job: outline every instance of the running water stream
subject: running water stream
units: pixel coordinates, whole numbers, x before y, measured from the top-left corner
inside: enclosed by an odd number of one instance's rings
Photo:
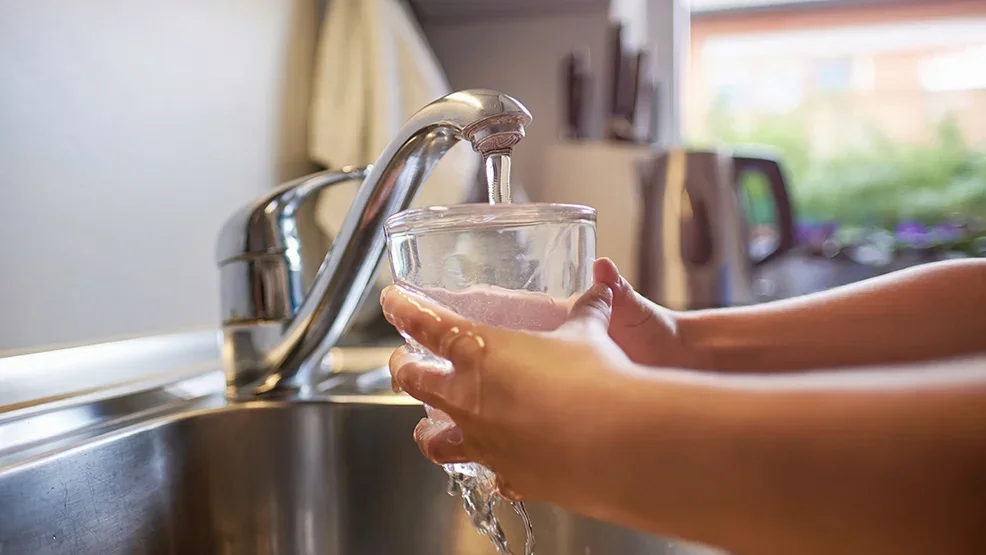
[[[523,502],[519,501],[507,501],[500,496],[496,484],[496,476],[492,471],[476,463],[458,463],[443,465],[449,477],[449,494],[462,496],[463,505],[475,529],[481,534],[488,537],[499,553],[503,555],[515,555],[508,545],[505,534],[494,512],[495,507],[500,500],[506,501],[522,520],[525,533],[525,555],[533,555],[535,543],[532,525]],[[485,158],[486,173],[490,204],[501,204],[510,203],[511,199],[510,176],[511,162],[509,154],[491,154]]]

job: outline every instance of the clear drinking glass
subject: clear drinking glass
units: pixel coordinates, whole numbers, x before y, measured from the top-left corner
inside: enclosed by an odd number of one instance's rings
[[[526,204],[470,204],[413,209],[393,215],[385,224],[390,264],[396,284],[428,298],[472,320],[512,329],[551,330],[563,323],[572,298],[592,285],[592,263],[595,258],[595,210],[584,205]],[[498,548],[506,549],[502,531],[491,511],[497,498],[495,475],[476,464],[444,465],[452,480],[450,493],[462,493],[464,505],[478,531],[488,536]],[[434,356],[408,338],[408,348]],[[523,504],[514,504],[514,508],[527,524]],[[529,535],[527,552],[531,551],[532,539]]]
[[[592,263],[595,257],[595,210],[586,206],[530,203],[526,204],[471,204],[413,209],[396,214],[388,219],[385,226],[390,261],[395,283],[424,295],[471,319],[498,326],[518,329],[546,329],[561,323],[546,314],[544,321],[533,315],[522,317],[502,303],[521,302],[528,296],[547,296],[560,302],[570,300],[573,296],[586,290],[592,284]],[[470,304],[456,306],[460,299],[471,299]]]

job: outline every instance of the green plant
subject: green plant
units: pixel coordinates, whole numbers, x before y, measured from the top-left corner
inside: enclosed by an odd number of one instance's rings
[[[787,116],[758,116],[742,125],[733,114],[719,106],[711,111],[708,122],[709,137],[719,143],[753,143],[773,146],[780,151],[792,182],[792,193],[799,218],[805,220],[831,220],[860,225],[874,224],[890,228],[905,220],[935,223],[951,217],[981,217],[986,214],[986,153],[973,150],[966,143],[954,118],[946,117],[939,121],[934,138],[923,144],[908,144],[894,141],[872,129],[866,129],[861,140],[827,156],[813,155],[807,121],[811,105]],[[749,200],[755,206],[768,202],[762,185],[752,181],[747,193]]]

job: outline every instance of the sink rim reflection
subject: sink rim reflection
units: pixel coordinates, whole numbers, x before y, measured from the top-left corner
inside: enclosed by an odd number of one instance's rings
[[[137,385],[126,388],[117,388],[97,400],[71,404],[55,403],[53,407],[37,406],[25,409],[23,414],[9,413],[0,424],[0,480],[8,473],[37,464],[44,464],[56,458],[101,442],[115,441],[135,433],[181,420],[196,418],[216,413],[258,410],[285,409],[314,404],[363,405],[422,406],[420,402],[403,393],[395,393],[387,389],[369,389],[360,378],[375,373],[386,373],[386,367],[365,373],[332,375],[325,382],[325,392],[304,400],[284,400],[269,399],[231,402],[222,394],[223,375],[219,370],[196,374],[188,379],[145,387]],[[204,379],[220,385],[198,395],[183,395],[180,389],[184,383]],[[68,422],[58,426],[59,420]]]
[[[111,440],[122,434],[138,432],[142,427],[159,425],[173,419],[187,417],[204,407],[214,410],[241,410],[259,407],[261,403],[289,404],[302,401],[254,401],[229,402],[224,398],[225,378],[220,365],[221,356],[217,330],[211,330],[135,338],[28,353],[14,353],[0,359],[0,400],[12,401],[0,406],[0,476],[23,465],[45,460],[96,441]],[[335,348],[324,361],[316,395],[304,402],[322,403],[421,405],[406,394],[392,393],[384,366],[397,343],[383,345]]]

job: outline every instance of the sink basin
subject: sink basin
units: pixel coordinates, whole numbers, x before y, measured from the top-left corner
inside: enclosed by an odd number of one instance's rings
[[[221,393],[222,375],[212,371],[219,389],[204,394],[193,387],[153,386],[14,417],[0,410],[0,437],[17,439],[14,452],[0,441],[0,555],[88,554],[441,555],[494,555],[490,542],[473,531],[457,498],[447,495],[445,472],[422,457],[410,437],[424,410],[409,397],[379,391],[387,383],[385,371],[338,374],[326,381],[318,400],[228,404]],[[595,521],[547,505],[529,504],[540,555],[619,555],[706,552],[704,548],[687,546]],[[523,546],[519,519],[505,506],[502,521],[515,546]],[[52,432],[33,442],[40,425]]]
[[[0,473],[0,553],[61,554],[397,554],[458,555],[494,553],[489,543],[472,529],[457,499],[447,495],[444,471],[424,459],[409,437],[422,412],[420,405],[310,402],[306,403],[256,403],[192,411],[121,430],[66,451]],[[585,519],[549,506],[530,506],[538,541],[538,554],[621,554],[666,552],[664,541]],[[516,518],[504,513],[508,537],[519,538]]]

